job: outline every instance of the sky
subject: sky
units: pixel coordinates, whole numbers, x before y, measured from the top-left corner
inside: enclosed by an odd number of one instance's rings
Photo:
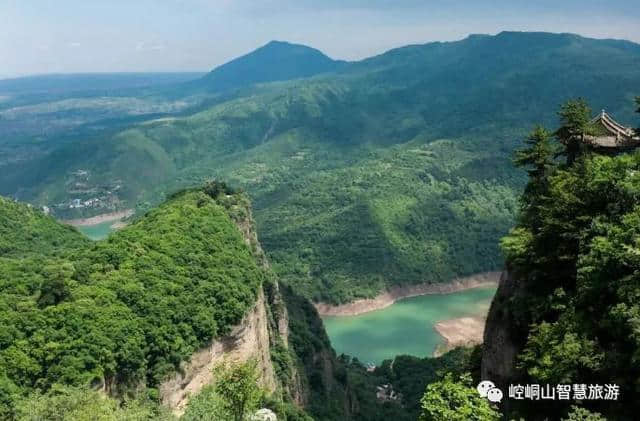
[[[355,60],[381,53],[395,47],[426,42],[458,40],[475,33],[495,34],[504,30],[570,32],[596,38],[617,38],[640,42],[640,8],[635,0],[377,0],[0,0],[0,78],[34,74],[94,72],[206,71],[248,52],[274,39],[310,45],[334,58]]]

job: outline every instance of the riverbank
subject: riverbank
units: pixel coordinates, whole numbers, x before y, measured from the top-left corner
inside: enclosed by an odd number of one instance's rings
[[[441,321],[435,324],[436,331],[444,338],[445,342],[442,347],[438,347],[434,353],[434,358],[454,348],[460,346],[467,346],[481,344],[483,341],[483,337],[487,314],[482,315],[463,317]]]
[[[448,283],[427,283],[415,285],[394,287],[372,299],[362,299],[349,303],[336,306],[324,303],[316,303],[314,304],[320,316],[354,316],[377,310],[383,309],[390,306],[400,299],[424,295],[437,294],[447,294],[473,288],[492,286],[497,286],[501,272],[487,272],[456,279]]]
[[[62,221],[63,223],[74,226],[78,227],[83,226],[91,226],[100,224],[108,222],[114,222],[114,224],[119,226],[113,228],[121,228],[124,224],[121,220],[129,217],[134,214],[134,209],[129,209],[121,211],[117,212],[107,213],[88,218],[70,220]]]

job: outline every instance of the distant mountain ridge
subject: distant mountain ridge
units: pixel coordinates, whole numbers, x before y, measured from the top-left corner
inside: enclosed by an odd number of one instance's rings
[[[192,86],[218,92],[250,86],[254,84],[287,80],[310,77],[319,74],[335,71],[345,66],[346,62],[338,60],[333,60],[320,51],[307,46],[280,41],[272,41],[249,53],[217,67],[199,80],[193,82]]]
[[[209,73],[210,86],[197,89],[230,89],[234,92],[192,113],[151,120],[97,137],[74,140],[28,161],[6,164],[0,172],[0,193],[51,208],[57,217],[73,218],[70,199],[95,199],[95,191],[118,185],[118,205],[146,209],[176,189],[216,177],[243,188],[253,197],[261,241],[281,278],[313,300],[340,303],[373,296],[389,286],[443,281],[498,269],[504,264],[497,242],[513,225],[518,195],[524,183],[523,174],[512,167],[512,153],[534,124],[556,125],[558,105],[571,98],[585,97],[596,110],[606,108],[620,123],[636,127],[633,100],[640,92],[640,46],[631,42],[591,39],[569,34],[503,32],[495,36],[471,36],[463,40],[402,47],[363,61],[336,65],[316,50],[276,42]],[[308,54],[320,60],[313,77],[304,78],[300,69],[285,74],[279,55],[297,62]],[[250,86],[265,77],[300,77],[294,80]],[[78,179],[73,175],[79,168],[88,171],[89,179]],[[69,186],[84,185],[79,194]],[[99,213],[98,209],[82,209],[87,213]]]

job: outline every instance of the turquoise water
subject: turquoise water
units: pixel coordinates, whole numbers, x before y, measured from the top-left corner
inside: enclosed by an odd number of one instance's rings
[[[101,240],[107,237],[113,230],[111,227],[116,221],[111,221],[89,226],[77,226],[76,228],[81,232],[92,240],[96,241]]]
[[[387,308],[355,316],[323,317],[324,323],[332,344],[338,354],[344,353],[358,358],[361,362],[378,364],[385,359],[390,359],[397,355],[431,356],[437,345],[445,343],[434,327],[436,323],[443,320],[485,313],[496,290],[496,287],[482,287],[449,294],[420,296],[401,300]]]

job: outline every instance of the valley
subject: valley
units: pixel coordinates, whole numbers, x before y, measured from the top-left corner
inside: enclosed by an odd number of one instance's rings
[[[538,122],[554,124],[556,106],[571,97],[585,96],[597,107],[605,107],[622,122],[631,120],[630,91],[640,80],[633,70],[640,61],[640,47],[624,41],[595,40],[568,34],[502,32],[495,36],[474,35],[460,41],[402,47],[359,62],[342,62],[318,55],[317,50],[285,43],[271,43],[185,84],[144,89],[142,96],[157,101],[183,101],[193,105],[180,112],[114,124],[106,130],[61,137],[45,144],[21,143],[26,150],[20,162],[5,162],[0,173],[0,194],[50,208],[59,219],[83,218],[113,210],[134,208],[141,215],[180,189],[217,179],[246,190],[252,198],[259,236],[278,276],[312,301],[336,305],[374,297],[390,287],[418,284],[426,280],[444,282],[482,272],[501,270],[504,261],[497,242],[513,225],[525,174],[511,166],[512,153],[529,126]],[[281,64],[268,72],[268,79],[255,80],[250,70],[259,59]],[[308,56],[309,67],[288,74],[286,61]],[[70,207],[98,198],[101,206]],[[89,180],[76,180],[80,169],[89,175]]]
[[[640,44],[541,32],[502,32],[495,35],[471,35],[459,41],[410,45],[357,61],[335,60],[311,47],[274,40],[207,73],[68,75],[0,80],[0,324],[9,328],[0,333],[0,418],[14,420],[46,419],[66,405],[90,418],[96,410],[120,415],[104,419],[187,420],[231,419],[222,407],[225,377],[248,381],[254,409],[265,407],[289,421],[414,421],[436,401],[453,389],[485,413],[478,421],[508,417],[574,411],[562,402],[507,405],[478,399],[474,383],[490,378],[505,391],[512,382],[619,382],[625,390],[620,405],[585,405],[627,419],[634,413],[640,328],[638,314],[640,153],[598,152],[585,140],[597,135],[632,141],[640,105]],[[605,109],[626,125],[606,132],[590,108]]]

